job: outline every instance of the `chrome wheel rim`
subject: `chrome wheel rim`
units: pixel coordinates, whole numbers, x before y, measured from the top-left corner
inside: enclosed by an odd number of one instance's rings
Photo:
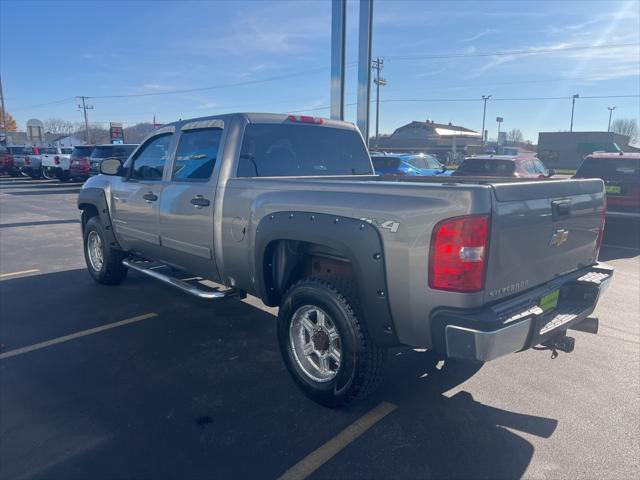
[[[334,322],[328,314],[317,306],[306,305],[297,309],[292,318],[289,331],[290,345],[295,361],[301,370],[311,379],[317,382],[326,382],[332,380],[337,374],[341,364],[342,346],[339,332]]]
[[[101,271],[104,263],[104,259],[103,248],[102,240],[97,232],[93,230],[89,234],[87,240],[87,251],[90,263],[92,268],[96,271]]]

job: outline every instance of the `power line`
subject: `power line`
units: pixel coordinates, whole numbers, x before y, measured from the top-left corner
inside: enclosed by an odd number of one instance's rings
[[[483,98],[460,98],[438,99],[430,99],[410,98],[408,99],[384,99],[379,101],[382,103],[393,103],[416,102],[482,102]],[[531,97],[509,98],[492,98],[491,101],[529,101],[552,100],[570,100],[573,96],[558,96],[556,97]],[[581,96],[580,99],[597,99],[620,98],[640,98],[640,95],[636,94],[631,94],[627,95],[611,95],[589,96]],[[330,108],[329,106],[322,106],[307,109],[303,109],[291,111],[287,111],[287,113],[297,113],[326,110]],[[357,104],[354,102],[345,104],[345,106],[353,106]]]
[[[68,97],[66,98],[49,102],[42,103],[33,105],[13,107],[11,110],[13,111],[31,109],[46,106],[61,104],[73,101],[75,101],[76,97]]]
[[[399,60],[432,59],[468,58],[477,57],[504,56],[517,55],[531,55],[569,51],[597,49],[615,48],[631,46],[640,46],[638,43],[622,43],[618,44],[609,44],[560,47],[556,48],[518,50],[491,52],[457,53],[422,55],[392,55],[382,56],[386,59]]]

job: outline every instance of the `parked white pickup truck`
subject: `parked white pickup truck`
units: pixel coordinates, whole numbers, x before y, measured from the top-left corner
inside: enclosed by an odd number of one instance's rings
[[[62,181],[67,181],[70,177],[70,158],[73,148],[71,147],[47,147],[41,157],[42,173],[45,178],[50,179],[57,178]]]

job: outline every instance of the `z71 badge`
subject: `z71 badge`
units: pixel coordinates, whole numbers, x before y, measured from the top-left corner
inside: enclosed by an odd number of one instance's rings
[[[552,246],[558,247],[567,242],[569,234],[569,231],[565,229],[558,229],[552,236],[549,244]]]
[[[359,219],[380,228],[391,230],[389,231],[392,233],[396,233],[398,230],[400,225],[399,222],[391,221],[392,220],[376,219],[363,217]]]

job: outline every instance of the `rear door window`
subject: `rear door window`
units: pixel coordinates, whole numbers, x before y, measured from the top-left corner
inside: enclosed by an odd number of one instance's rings
[[[173,169],[172,180],[176,181],[197,182],[203,182],[209,180],[214,169],[216,162],[222,134],[222,129],[216,128],[207,128],[205,129],[189,130],[182,133],[173,165]]]
[[[360,136],[354,130],[299,124],[249,124],[245,129],[237,173],[238,177],[320,176],[335,175],[353,175],[374,174],[369,155]]]

